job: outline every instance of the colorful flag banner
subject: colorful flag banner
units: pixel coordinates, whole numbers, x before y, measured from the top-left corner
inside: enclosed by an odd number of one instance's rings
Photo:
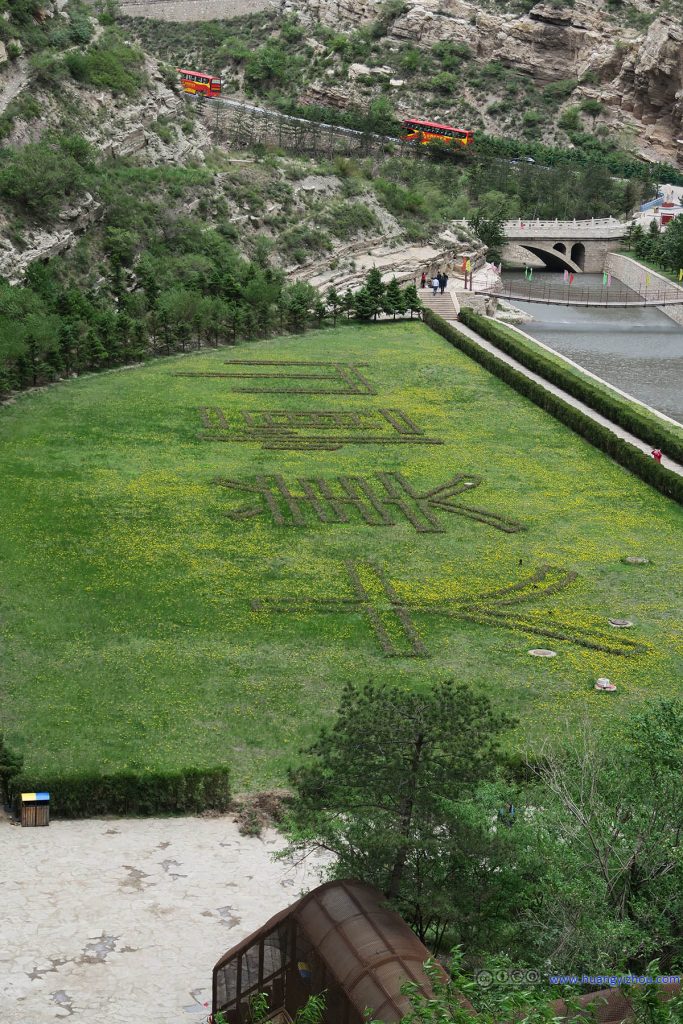
[[[679,282],[683,280],[683,269],[682,267],[679,271],[679,273],[678,278]]]
[[[569,279],[569,272],[566,268],[564,271],[563,279],[564,277],[564,282],[567,283]]]
[[[463,257],[461,268],[464,272],[467,268],[467,262],[468,262],[466,257]]]
[[[612,281],[612,277],[611,273],[608,273],[607,280],[607,286],[610,287],[611,287]]]
[[[651,281],[651,277],[650,274],[647,274],[645,280],[646,287],[647,286],[649,286]]]
[[[471,272],[471,261],[468,257],[467,259],[465,268],[467,272]]]
[[[606,287],[608,283],[608,275],[606,271],[604,271],[603,274],[603,287]]]
[[[574,273],[570,273],[569,278],[569,283],[570,285],[573,284],[574,278],[575,277]]]

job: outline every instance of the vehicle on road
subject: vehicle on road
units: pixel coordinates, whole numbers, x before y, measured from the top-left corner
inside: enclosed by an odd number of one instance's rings
[[[404,133],[403,140],[420,144],[428,144],[437,142],[444,143],[458,143],[464,146],[471,145],[474,141],[474,131],[455,127],[449,125],[425,121],[417,119],[405,119],[403,123]]]
[[[204,95],[210,98],[220,96],[222,87],[221,79],[218,77],[199,72],[183,69],[177,69],[183,91],[192,95]]]

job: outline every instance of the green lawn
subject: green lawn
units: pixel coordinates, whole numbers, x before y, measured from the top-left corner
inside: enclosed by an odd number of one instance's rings
[[[1,721],[12,745],[24,751],[29,771],[232,764],[238,788],[281,783],[286,763],[333,709],[343,680],[385,679],[419,689],[447,676],[473,684],[520,717],[513,745],[564,730],[566,716],[618,721],[628,704],[679,690],[683,672],[682,511],[417,323],[341,329],[167,360],[63,384],[0,409],[0,563]],[[444,532],[419,532],[397,505],[379,504],[373,515],[394,518],[394,526],[369,525],[347,504],[348,523],[326,523],[299,504],[304,526],[294,526],[284,502],[257,494],[257,476],[270,486],[275,473],[298,494],[297,478],[319,478],[337,495],[337,475],[363,477],[374,498],[387,492],[375,473],[399,473],[419,494],[438,488],[460,474],[481,476],[481,484],[450,499],[527,527],[514,533],[439,507],[427,506]],[[179,377],[174,372],[228,372],[225,361],[239,359],[360,361],[376,395],[239,394],[250,378]],[[343,420],[332,430],[304,423],[305,436],[402,437],[379,410],[400,410],[438,444],[347,444],[338,450],[265,449],[261,440],[231,441],[235,434],[264,426],[262,415],[247,429],[239,411],[359,411],[358,429]],[[482,594],[525,581],[543,564],[579,574],[572,582],[555,571],[529,591],[536,599],[508,604]],[[202,426],[200,406],[223,409],[226,427]],[[617,654],[582,646],[578,640],[605,646],[642,643],[640,653]],[[355,605],[348,560],[355,566],[369,604]],[[611,677],[620,687],[614,696],[593,693],[598,674]],[[293,600],[295,607],[251,609],[251,600]],[[425,525],[418,501],[403,493],[410,516]],[[557,650],[555,659],[535,659],[526,652],[536,646]],[[309,603],[323,597],[349,602],[320,611]],[[217,477],[256,488],[242,493],[213,482]],[[609,616],[634,620],[630,631],[610,628]],[[650,557],[650,566],[625,566],[628,554]],[[330,503],[313,487],[321,515],[332,516]],[[265,438],[284,438],[281,413]],[[391,599],[368,560],[384,569]],[[200,433],[216,431],[229,440],[201,440]]]

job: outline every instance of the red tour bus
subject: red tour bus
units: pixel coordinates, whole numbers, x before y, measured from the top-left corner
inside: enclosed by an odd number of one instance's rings
[[[470,145],[474,142],[474,131],[458,128],[452,126],[415,119],[406,119],[403,123],[405,133],[402,137],[405,141],[409,141],[426,144],[438,141],[445,142],[457,142],[465,146]]]
[[[220,96],[221,92],[221,79],[210,75],[189,70],[181,69],[177,69],[179,74],[181,87],[187,94],[201,94],[211,98]]]

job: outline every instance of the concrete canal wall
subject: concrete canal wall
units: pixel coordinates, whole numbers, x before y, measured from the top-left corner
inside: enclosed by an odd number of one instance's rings
[[[644,293],[647,287],[652,288],[673,289],[678,287],[668,279],[644,266],[633,259],[616,253],[608,253],[605,260],[605,270],[618,280],[635,291]],[[683,325],[683,305],[666,305],[658,308],[678,324]],[[650,281],[648,286],[646,280],[649,275]],[[679,289],[683,297],[683,289]]]

